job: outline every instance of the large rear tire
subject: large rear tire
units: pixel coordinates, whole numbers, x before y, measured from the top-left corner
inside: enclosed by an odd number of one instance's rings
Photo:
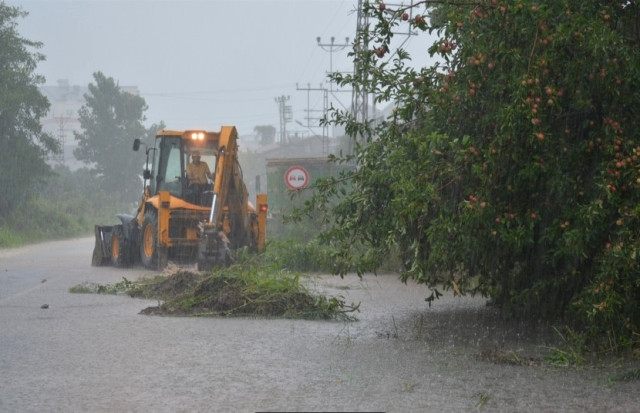
[[[154,211],[148,211],[144,217],[141,229],[140,251],[141,261],[144,267],[155,270],[166,267],[168,259],[168,252],[166,248],[159,245],[158,236],[158,224],[157,213]]]
[[[123,225],[117,225],[113,227],[111,242],[111,264],[116,267],[125,267],[131,264],[130,240],[125,235]]]

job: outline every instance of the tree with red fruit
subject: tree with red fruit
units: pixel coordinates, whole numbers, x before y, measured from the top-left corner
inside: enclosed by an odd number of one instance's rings
[[[332,79],[342,85],[370,91],[378,103],[395,106],[385,124],[358,121],[346,111],[335,110],[328,121],[341,126],[353,137],[355,152],[337,160],[356,163],[352,172],[340,179],[325,181],[316,194],[316,205],[329,205],[328,199],[347,181],[351,191],[325,211],[333,215],[336,225],[322,237],[341,247],[335,262],[339,271],[373,271],[396,255],[403,266],[403,279],[411,278],[432,287],[431,301],[440,295],[440,285],[460,293],[482,293],[509,316],[546,319],[565,318],[594,339],[615,337],[614,345],[638,343],[640,335],[640,183],[640,101],[636,91],[640,90],[639,7],[635,1],[558,0],[553,2],[521,1],[433,2],[428,21],[412,21],[415,29],[440,35],[428,50],[441,61],[431,67],[415,67],[405,49],[394,49],[394,64],[376,59],[374,51],[354,50],[352,55],[363,76],[332,74]],[[374,39],[378,44],[393,45],[394,29],[402,21],[365,6],[372,21],[368,32],[359,33],[359,45]],[[431,3],[427,1],[416,4],[417,9]]]

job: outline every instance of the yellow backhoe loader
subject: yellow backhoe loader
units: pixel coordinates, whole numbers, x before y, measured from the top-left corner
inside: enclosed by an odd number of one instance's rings
[[[207,271],[216,266],[230,265],[236,250],[245,248],[252,252],[264,249],[266,237],[267,194],[257,194],[255,206],[248,201],[248,194],[237,156],[237,129],[232,126],[223,126],[219,132],[196,130],[180,131],[162,130],[157,133],[154,147],[148,147],[136,139],[132,149],[137,152],[143,145],[146,149],[146,166],[143,172],[144,191],[135,215],[117,214],[120,224],[110,226],[95,225],[96,240],[92,261],[93,266],[111,265],[122,267],[140,263],[149,269],[163,269],[171,259],[181,263],[196,263],[198,270]],[[195,185],[190,180],[187,172],[189,163],[196,152],[209,165],[212,180],[203,185]]]

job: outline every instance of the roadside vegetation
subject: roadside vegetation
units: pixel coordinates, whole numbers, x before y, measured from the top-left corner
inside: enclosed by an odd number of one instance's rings
[[[22,38],[16,29],[18,21],[29,13],[25,10],[0,2],[0,77],[5,91],[0,97],[0,186],[2,193],[0,200],[0,248],[18,246],[27,243],[92,234],[95,223],[112,223],[116,212],[129,212],[135,208],[129,203],[137,201],[142,189],[140,158],[130,156],[133,140],[138,138],[146,143],[157,130],[165,125],[161,122],[146,128],[142,125],[147,107],[144,99],[120,89],[116,81],[100,72],[93,73],[94,82],[88,85],[89,93],[85,94],[86,104],[77,112],[82,131],[71,136],[78,144],[73,156],[84,163],[84,168],[72,171],[57,162],[63,149],[58,139],[42,129],[41,121],[47,114],[50,104],[39,88],[46,80],[36,72],[38,63],[46,59],[40,52],[43,43]]]
[[[37,242],[93,235],[94,227],[97,223],[105,224],[116,223],[115,213],[124,211],[130,212],[135,210],[135,204],[123,202],[111,196],[100,188],[100,182],[83,169],[72,171],[65,167],[54,167],[50,173],[47,184],[41,186],[22,202],[20,206],[0,216],[0,248],[9,248]]]
[[[481,294],[507,318],[566,323],[587,346],[609,352],[637,352],[640,347],[640,132],[638,123],[640,70],[639,4],[635,1],[560,0],[543,2],[530,0],[421,1],[407,7],[376,0],[363,4],[370,25],[358,34],[352,54],[356,71],[329,75],[341,87],[365,92],[380,106],[391,106],[388,117],[373,120],[338,108],[331,112],[326,122],[344,127],[353,140],[353,152],[334,155],[335,162],[354,165],[340,176],[325,179],[299,216],[324,214],[331,225],[319,238],[339,251],[334,260],[338,273],[375,271],[396,253],[402,265],[401,276],[427,285],[433,293],[427,298],[434,304],[444,288],[458,294]],[[435,64],[418,68],[404,44],[407,29],[415,34],[411,42],[422,42]]]

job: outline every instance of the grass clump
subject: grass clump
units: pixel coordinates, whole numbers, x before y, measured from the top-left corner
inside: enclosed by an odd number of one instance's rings
[[[262,255],[262,259],[266,262],[276,263],[280,266],[293,271],[334,273],[334,263],[333,256],[336,254],[332,247],[320,244],[317,240],[313,240],[306,242],[300,242],[294,239],[278,239],[270,241]]]
[[[612,382],[631,381],[640,381],[640,368],[635,368],[637,369],[632,369],[623,373],[621,373],[612,378]]]
[[[113,294],[111,295],[126,293],[130,291],[134,288],[134,283],[123,276],[123,281],[117,283],[112,285],[101,285],[96,283],[92,283],[86,282],[75,286],[70,288],[69,292],[73,293],[86,294]]]
[[[569,327],[565,327],[566,333],[563,334],[558,328],[554,327],[553,329],[561,340],[561,346],[549,348],[550,352],[545,358],[546,363],[550,365],[559,367],[582,366],[586,363],[587,346],[585,336],[576,332]]]

